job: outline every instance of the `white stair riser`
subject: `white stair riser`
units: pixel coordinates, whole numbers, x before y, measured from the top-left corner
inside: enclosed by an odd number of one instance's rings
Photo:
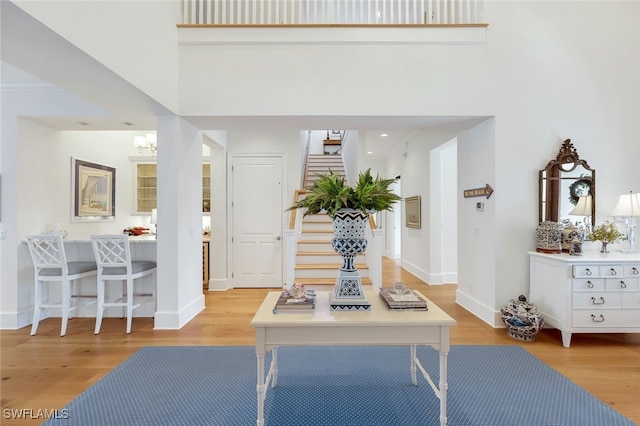
[[[332,228],[333,226],[331,218],[325,214],[314,214],[316,215],[311,215],[303,217],[302,224],[307,224],[315,226],[323,226],[328,225]]]
[[[316,159],[307,163],[307,171],[310,171],[314,169],[319,169],[321,168],[326,169],[331,168],[332,171],[337,174],[339,170],[340,171],[344,171],[344,166],[342,161],[338,161],[334,158],[323,161],[318,161],[321,159]]]
[[[330,167],[318,167],[309,169],[309,174],[306,181],[312,181],[320,179],[318,175],[323,175],[330,174],[330,170],[334,174],[338,175],[343,178],[346,178],[346,176],[343,172],[338,170],[334,170],[334,168],[329,166]]]
[[[312,232],[324,234],[326,238],[331,239],[334,237],[334,232],[333,225],[329,222],[325,223],[317,223],[303,224],[303,234],[306,233]]]
[[[331,244],[331,240],[333,237],[333,233],[307,232],[303,232],[300,236],[301,241],[302,240],[325,240],[330,244]]]
[[[321,251],[332,251],[333,249],[330,241],[327,241],[323,243],[318,242],[310,243],[300,243],[299,241],[298,248],[298,252]]]

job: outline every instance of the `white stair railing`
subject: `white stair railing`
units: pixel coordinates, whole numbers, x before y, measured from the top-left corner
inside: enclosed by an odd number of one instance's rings
[[[335,24],[350,25],[408,25],[431,24],[463,24],[470,25],[483,23],[483,0],[181,0],[182,24],[203,25],[327,25]]]

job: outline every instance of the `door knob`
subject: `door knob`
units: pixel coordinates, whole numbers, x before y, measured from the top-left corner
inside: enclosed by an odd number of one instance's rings
[[[281,236],[276,236],[275,239],[279,241],[280,239],[281,241]]]

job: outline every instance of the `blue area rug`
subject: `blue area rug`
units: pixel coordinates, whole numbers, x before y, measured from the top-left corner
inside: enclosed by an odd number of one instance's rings
[[[256,359],[253,347],[144,347],[67,405],[68,418],[48,421],[45,425],[109,426],[180,425],[248,426],[256,424]],[[418,387],[411,385],[408,347],[386,347],[283,347],[278,350],[279,375],[276,389],[268,389],[265,405],[265,426],[422,426],[439,424],[439,401],[418,371]],[[518,346],[453,346],[449,355],[448,419],[451,426],[481,425],[486,426],[633,426],[632,422],[528,353]],[[438,353],[430,347],[418,347],[419,359],[438,384]]]

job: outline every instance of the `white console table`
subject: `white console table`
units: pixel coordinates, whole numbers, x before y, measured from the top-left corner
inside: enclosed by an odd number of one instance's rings
[[[530,294],[529,301],[535,304],[545,320],[545,324],[561,330],[563,347],[570,347],[572,333],[640,333],[640,254],[613,252],[606,254],[595,252],[586,252],[581,256],[573,256],[566,254],[546,254],[535,252],[529,252],[530,262]]]
[[[417,370],[421,372],[440,401],[440,425],[447,425],[447,358],[450,347],[450,328],[457,322],[422,294],[429,307],[429,311],[411,311],[393,312],[389,310],[376,292],[365,289],[365,296],[372,306],[370,311],[363,312],[331,311],[329,307],[329,291],[317,292],[316,309],[307,314],[273,314],[273,308],[281,292],[269,292],[250,323],[256,330],[257,381],[257,426],[264,425],[264,403],[268,386],[275,387],[278,373],[277,360],[277,347],[284,346],[362,345],[406,345],[410,348],[409,367],[413,385],[417,385]],[[416,354],[416,344],[431,346],[439,351],[439,389],[426,370],[420,362]],[[272,357],[268,371],[265,376],[265,355],[267,350],[272,350]],[[307,401],[295,401],[296,406],[304,407]],[[313,413],[319,417],[323,413]]]

